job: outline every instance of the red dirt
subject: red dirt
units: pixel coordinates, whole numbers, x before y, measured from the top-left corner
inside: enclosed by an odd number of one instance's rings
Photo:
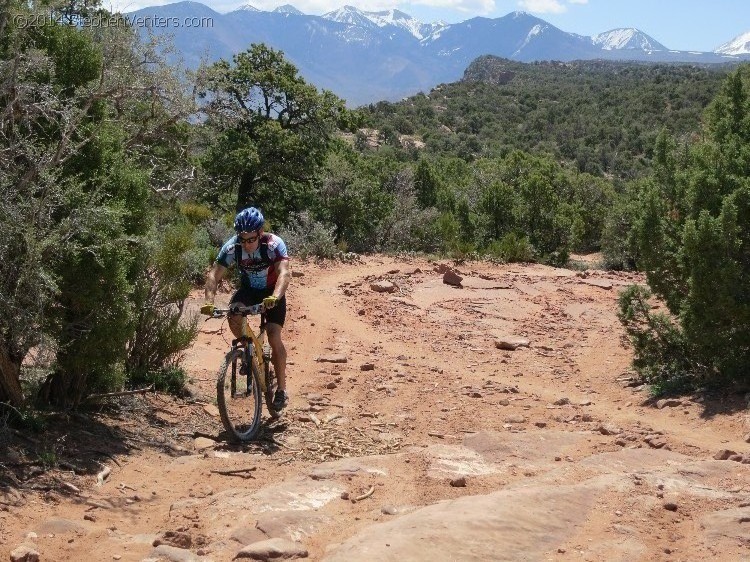
[[[355,497],[374,487],[373,495],[359,502],[327,499],[312,511],[324,519],[299,537],[314,561],[334,555],[367,528],[440,501],[538,486],[580,484],[614,470],[626,485],[608,487],[556,545],[527,559],[626,560],[748,560],[750,536],[703,532],[706,516],[732,508],[748,509],[750,465],[724,460],[690,468],[726,448],[750,458],[744,436],[750,432],[750,419],[743,394],[681,398],[679,404],[659,408],[644,388],[627,387],[632,352],[616,316],[618,288],[644,281],[640,275],[590,270],[585,273],[536,265],[451,264],[463,278],[463,289],[445,285],[435,263],[420,259],[373,256],[354,263],[296,264],[285,334],[289,355],[290,405],[283,418],[266,430],[260,446],[233,447],[223,443],[221,424],[215,410],[215,373],[231,336],[222,321],[207,320],[184,362],[192,380],[190,400],[154,394],[130,397],[100,411],[73,418],[34,442],[12,435],[6,440],[8,484],[0,497],[0,552],[4,558],[27,541],[47,560],[158,560],[151,546],[155,536],[170,530],[188,535],[195,559],[230,561],[244,544],[268,537],[248,523],[241,541],[227,537],[240,521],[221,507],[236,491],[253,492],[298,481],[325,462],[348,457],[366,457],[365,464],[380,467],[388,476],[360,470],[332,479]],[[76,456],[87,469],[78,474],[61,467],[32,475],[34,454],[46,449],[55,453],[58,461]],[[689,490],[678,487],[659,469],[675,465],[676,475],[701,474]],[[505,352],[494,345],[501,335],[528,338],[529,346]],[[620,466],[620,455],[630,449],[644,455],[633,467]],[[372,291],[370,282],[390,280],[398,289],[392,293]],[[211,471],[257,467],[249,479]],[[103,486],[96,485],[97,461],[113,470]],[[330,355],[346,355],[345,365],[318,361]],[[460,559],[507,559],[486,552]],[[448,481],[464,474],[466,487],[448,485]],[[196,437],[210,438],[205,449],[196,451]],[[671,499],[678,506],[675,512],[662,506]],[[201,302],[198,291],[192,309]]]

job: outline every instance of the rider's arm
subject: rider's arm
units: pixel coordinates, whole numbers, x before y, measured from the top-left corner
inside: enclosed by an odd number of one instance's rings
[[[281,260],[275,264],[278,274],[273,293],[274,296],[281,298],[284,296],[292,276],[288,260]]]
[[[209,271],[206,278],[205,287],[205,301],[208,303],[213,303],[215,298],[219,282],[222,280],[227,270],[227,268],[218,263],[214,263],[213,267]]]

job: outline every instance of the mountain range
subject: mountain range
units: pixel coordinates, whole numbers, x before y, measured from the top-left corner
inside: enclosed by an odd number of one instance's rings
[[[459,80],[467,66],[477,57],[488,54],[523,62],[550,60],[564,61],[597,59],[657,62],[724,63],[750,59],[750,33],[728,42],[714,52],[672,51],[640,30],[629,28],[614,29],[591,37],[565,32],[543,20],[524,12],[515,12],[493,19],[478,17],[454,24],[440,22],[424,23],[398,10],[370,12],[347,6],[320,16],[307,15],[290,5],[281,6],[270,12],[258,10],[249,4],[224,15],[200,3],[186,1],[167,5],[144,8],[126,15],[142,33],[171,34],[176,52],[170,60],[195,69],[202,61],[212,62],[246,50],[253,43],[263,43],[282,52],[289,61],[295,64],[304,78],[317,87],[331,90],[353,106],[384,100],[394,100],[422,91],[427,91],[439,84]],[[167,25],[163,22],[203,21],[201,26]]]

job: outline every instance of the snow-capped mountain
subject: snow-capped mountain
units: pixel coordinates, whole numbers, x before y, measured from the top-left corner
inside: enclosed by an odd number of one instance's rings
[[[619,28],[595,35],[591,38],[593,44],[605,50],[611,50],[636,49],[646,51],[667,51],[666,47],[638,29],[632,28]]]
[[[305,14],[293,6],[289,4],[285,4],[274,9],[273,13],[289,14],[303,16]]]
[[[434,32],[447,26],[447,24],[443,22],[424,23],[401,11],[393,9],[392,10],[373,12],[363,12],[364,15],[380,27],[393,26],[403,29],[419,40],[425,39],[431,36]]]
[[[422,40],[448,25],[443,22],[424,23],[401,11],[394,9],[376,12],[364,11],[348,5],[336,10],[325,14],[321,17],[337,22],[368,27],[370,23],[380,28],[391,26],[404,30],[418,40]]]
[[[750,54],[750,30],[738,36],[714,50],[713,52],[726,55],[737,55]]]
[[[352,6],[345,5],[342,8],[323,14],[322,18],[341,23],[367,28],[379,27],[376,23],[366,16],[363,12]]]
[[[136,28],[142,33],[170,34],[177,55],[169,55],[173,61],[195,68],[204,61],[228,60],[254,43],[263,43],[284,53],[285,57],[297,67],[304,78],[317,87],[331,90],[352,105],[397,99],[421,91],[428,91],[439,83],[460,80],[467,67],[480,56],[492,55],[522,62],[552,60],[561,62],[592,59],[667,62],[714,63],[750,59],[750,37],[741,36],[713,53],[671,51],[647,35],[635,29],[616,29],[591,37],[566,32],[526,12],[516,12],[494,19],[478,17],[454,24],[424,23],[398,10],[366,12],[348,5],[319,17],[304,14],[291,5],[282,6],[271,12],[259,10],[250,4],[223,15],[193,0],[141,9],[131,15],[177,22],[189,17],[209,18],[211,25],[191,27]]]

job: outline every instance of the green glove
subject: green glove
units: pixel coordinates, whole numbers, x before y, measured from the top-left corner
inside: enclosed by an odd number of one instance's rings
[[[214,312],[215,308],[214,304],[209,302],[206,302],[201,308],[200,310],[201,314],[207,315],[208,316],[212,316]]]
[[[274,307],[277,303],[279,299],[279,298],[273,295],[264,298],[262,303],[265,310],[268,310]]]

